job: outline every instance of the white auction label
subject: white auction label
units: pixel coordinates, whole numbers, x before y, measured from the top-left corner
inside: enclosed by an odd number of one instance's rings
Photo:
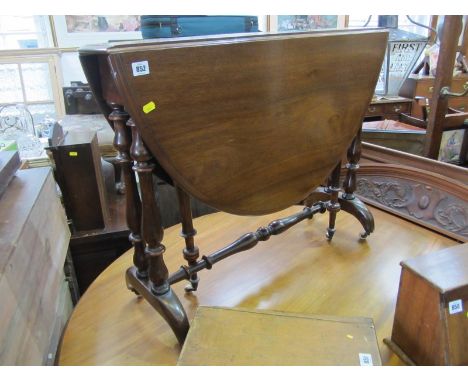
[[[359,358],[361,367],[362,366],[373,366],[372,357],[372,355],[371,354],[363,353],[359,353]]]
[[[448,307],[449,305],[449,312],[450,314],[454,314],[458,313],[463,312],[463,303],[461,299],[457,300],[456,300],[449,302]]]
[[[132,66],[133,76],[139,76],[146,75],[150,73],[148,61],[142,61],[140,62],[136,62],[132,63]]]

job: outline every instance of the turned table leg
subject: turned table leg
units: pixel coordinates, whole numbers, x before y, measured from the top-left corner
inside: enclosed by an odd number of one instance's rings
[[[189,195],[183,190],[180,187],[176,186],[177,194],[178,198],[182,228],[181,236],[184,237],[186,246],[183,251],[184,258],[188,263],[189,267],[195,264],[199,256],[199,249],[194,243],[194,237],[197,232],[193,227],[190,199]],[[196,291],[199,283],[199,278],[197,273],[190,274],[190,284],[185,287],[186,292]]]
[[[347,170],[345,178],[343,184],[343,191],[342,198],[347,200],[351,200],[355,199],[354,191],[356,190],[356,174],[359,167],[359,162],[361,154],[361,129],[359,129],[359,132],[353,140],[351,145],[348,149],[347,154],[348,162],[345,166]]]
[[[344,191],[340,199],[340,203],[343,210],[347,211],[358,219],[364,228],[364,232],[360,235],[362,239],[366,238],[369,234],[373,232],[375,227],[373,215],[370,212],[365,204],[355,196],[357,171],[359,168],[359,162],[361,155],[361,137],[362,129],[359,130],[347,152],[348,163],[346,165],[347,172],[343,184],[343,189]]]
[[[367,207],[354,193],[356,189],[356,174],[359,167],[359,162],[361,154],[361,128],[353,141],[347,152],[348,162],[345,166],[347,170],[343,184],[344,193],[338,193],[338,202],[341,210],[351,214],[360,222],[364,229],[360,236],[363,239],[373,232],[375,225],[373,216]],[[330,201],[333,197],[330,187],[319,187],[304,200],[304,204],[309,207],[320,201]],[[335,231],[330,235],[331,231],[330,228],[334,229],[334,224],[332,228],[330,225],[326,235],[330,239]],[[329,179],[333,178],[333,174],[339,171],[335,168]],[[331,216],[330,219],[334,222],[335,217]]]
[[[329,240],[332,239],[335,232],[335,228],[336,216],[341,208],[338,199],[340,188],[339,184],[340,180],[341,160],[336,166],[333,171],[328,180],[327,190],[330,195],[330,199],[328,203],[326,208],[329,213],[329,224],[326,235]]]
[[[140,232],[141,216],[141,204],[136,183],[135,174],[132,170],[132,161],[130,155],[131,141],[131,132],[128,126],[132,122],[129,122],[129,115],[124,111],[122,106],[113,104],[112,106],[113,110],[109,116],[109,120],[113,121],[114,129],[114,146],[118,152],[116,160],[122,173],[122,179],[125,188],[126,214],[126,219],[128,227],[130,231],[129,240],[132,242],[134,249],[133,261],[138,270],[138,276],[143,278],[147,277],[147,272],[148,264],[145,258],[144,250]]]
[[[146,245],[144,251],[148,264],[148,280],[139,280],[134,266],[126,271],[127,282],[157,310],[171,327],[178,339],[180,344],[184,342],[189,326],[188,320],[184,309],[178,297],[173,293],[168,281],[168,270],[163,258],[165,248],[162,242],[164,231],[161,223],[160,212],[156,200],[153,179],[153,173],[154,165],[152,156],[142,140],[137,127],[133,123],[132,128],[132,138],[131,155],[136,162],[134,169],[138,174],[142,203],[141,226],[142,238]]]

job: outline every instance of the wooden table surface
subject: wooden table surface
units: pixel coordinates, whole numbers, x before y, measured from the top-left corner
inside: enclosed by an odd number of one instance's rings
[[[312,220],[299,223],[288,231],[265,242],[246,252],[238,254],[215,265],[212,270],[200,272],[201,281],[197,293],[183,294],[184,282],[174,285],[175,289],[191,320],[198,305],[274,310],[294,313],[368,317],[374,319],[383,365],[403,364],[382,341],[391,334],[401,268],[400,261],[459,244],[453,240],[371,207],[376,223],[376,231],[363,242],[359,241],[360,225],[350,214],[338,213],[337,231],[331,243],[324,237],[328,219],[326,215],[315,216]],[[104,271],[94,282],[79,301],[64,333],[58,363],[62,365],[175,365],[181,350],[169,327],[147,302],[139,299],[125,287],[124,272],[131,264],[131,252],[127,252]],[[242,234],[252,231],[276,218],[289,215],[300,210],[301,206],[295,206],[279,213],[257,217],[234,216],[223,213],[212,214],[195,219],[196,241],[202,255],[206,255],[238,238]],[[180,225],[166,229],[163,242],[167,248],[165,258],[170,272],[177,270],[182,263],[183,239],[179,236]]]

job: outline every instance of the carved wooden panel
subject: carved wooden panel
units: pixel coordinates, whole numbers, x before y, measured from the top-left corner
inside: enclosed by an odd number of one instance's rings
[[[417,169],[397,165],[381,164],[377,165],[363,165],[358,173],[357,188],[356,193],[369,203],[400,215],[425,226],[436,230],[461,241],[468,241],[468,187],[460,182],[440,175]]]

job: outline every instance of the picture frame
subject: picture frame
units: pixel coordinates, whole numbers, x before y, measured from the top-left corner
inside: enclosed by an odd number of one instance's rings
[[[70,22],[67,26],[67,17],[83,17],[81,16],[65,16],[53,16],[52,20],[56,38],[57,44],[59,48],[78,48],[85,45],[104,43],[111,41],[121,41],[142,39],[141,31],[100,31],[95,28],[82,28],[79,30],[70,30]],[[137,17],[135,16],[121,16],[122,18],[129,17]],[[103,16],[101,17],[105,18],[108,16]],[[109,16],[113,18],[117,16]]]
[[[269,15],[267,22],[269,32],[303,31],[322,29],[338,29],[345,28],[347,23],[347,16],[343,15]]]

